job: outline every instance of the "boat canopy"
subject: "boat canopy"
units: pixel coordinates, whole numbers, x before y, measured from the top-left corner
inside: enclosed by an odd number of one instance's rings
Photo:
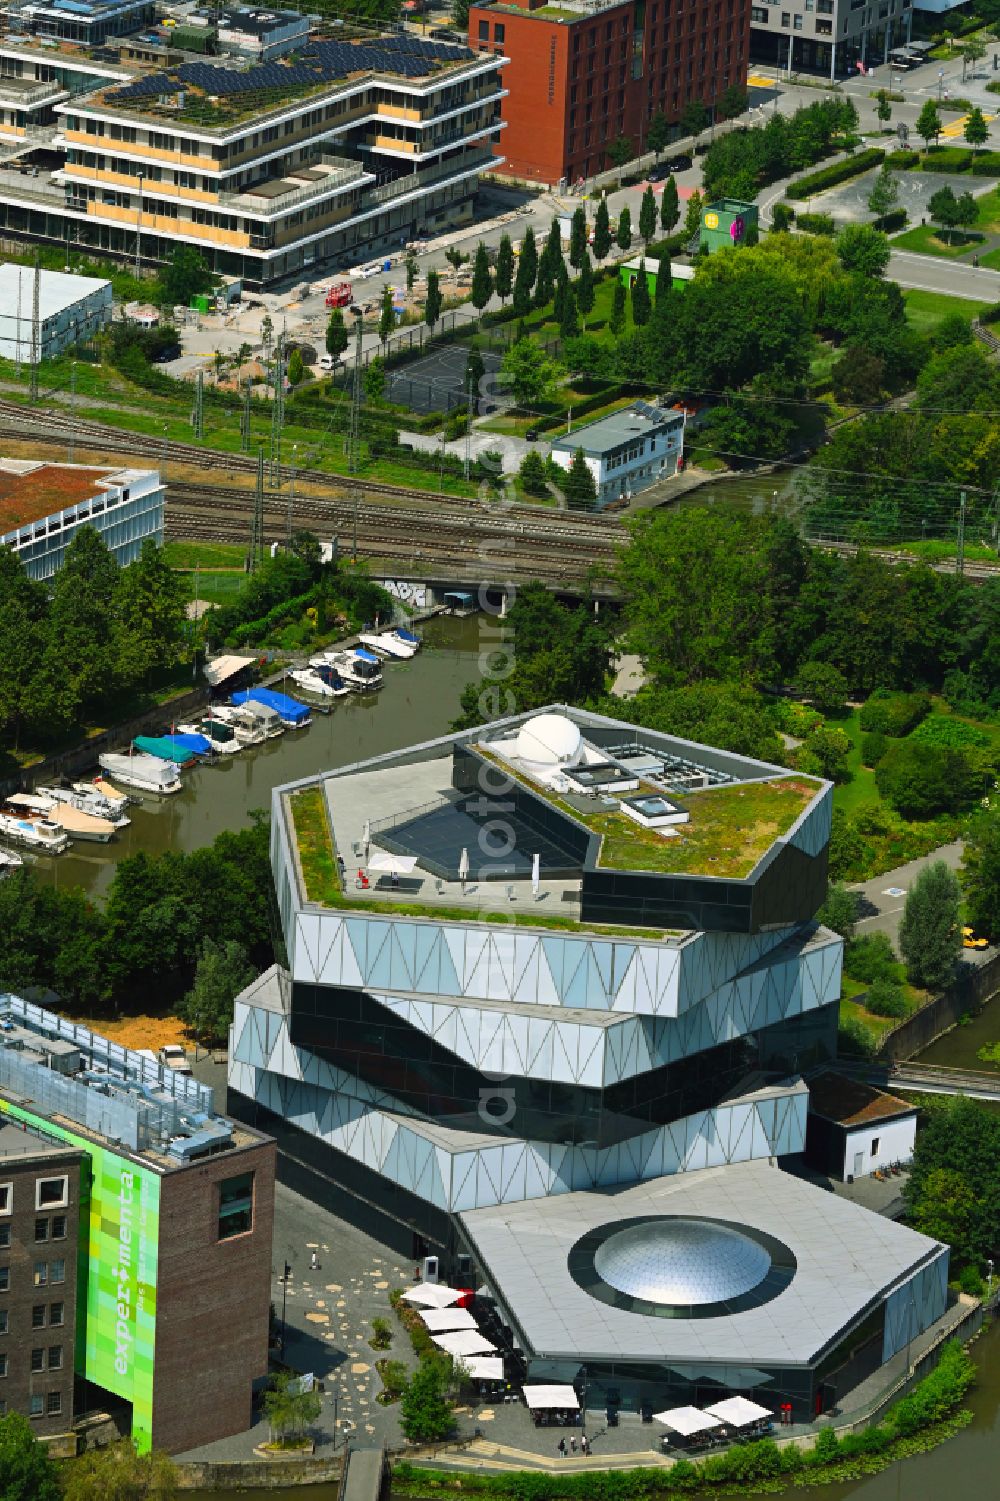
[[[211,743],[203,734],[188,732],[176,732],[166,737],[183,749],[188,750],[197,755],[204,755],[210,753],[212,749]]]
[[[401,627],[397,627],[394,633],[402,640],[418,645],[422,642],[420,636],[405,628]]]
[[[381,659],[376,655],[361,648],[357,648],[354,653],[355,657],[363,661],[380,665]]]
[[[294,723],[301,723],[310,717],[311,710],[308,706],[284,694],[262,687],[255,687],[243,692],[232,694],[232,702],[238,706],[249,700],[262,704],[276,712],[282,720]]]
[[[136,749],[146,754],[180,765],[186,764],[195,758],[195,752],[177,744],[177,737],[156,737],[136,736],[134,742]]]

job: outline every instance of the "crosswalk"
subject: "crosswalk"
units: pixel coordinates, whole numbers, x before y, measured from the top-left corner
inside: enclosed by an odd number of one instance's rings
[[[952,120],[942,128],[940,134],[943,139],[964,139],[964,130],[969,118],[967,113]],[[984,114],[983,119],[988,124],[992,123],[997,117],[989,114]]]

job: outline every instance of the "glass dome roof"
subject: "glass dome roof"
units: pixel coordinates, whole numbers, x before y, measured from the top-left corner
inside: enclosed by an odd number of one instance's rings
[[[677,1217],[644,1222],[611,1234],[597,1249],[593,1263],[598,1277],[622,1294],[654,1304],[699,1305],[719,1303],[746,1294],[760,1284],[771,1270],[771,1258],[764,1247],[748,1236],[718,1222]]]

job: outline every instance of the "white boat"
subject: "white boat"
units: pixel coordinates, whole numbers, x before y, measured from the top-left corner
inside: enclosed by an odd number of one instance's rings
[[[331,671],[329,681],[322,676],[315,667],[292,670],[288,676],[304,691],[320,697],[329,698],[340,696],[348,692],[346,685],[334,688],[333,683],[338,680],[336,674]],[[329,671],[329,664],[323,664]]]
[[[212,719],[232,729],[238,744],[242,747],[252,746],[262,744],[265,738],[264,730],[251,715],[246,714],[242,708],[226,705],[215,705],[212,710]]]
[[[242,748],[232,727],[220,721],[209,718],[195,723],[177,725],[178,733],[199,735],[208,740],[214,752],[223,756],[235,754]]]
[[[396,627],[389,633],[396,640],[405,647],[412,648],[413,652],[419,651],[423,644],[421,636],[404,627]]]
[[[369,691],[381,687],[383,680],[382,667],[377,657],[372,653],[361,649],[337,654],[327,653],[327,659],[353,691]]]
[[[17,869],[23,867],[23,861],[20,855],[15,852],[5,850],[0,847],[0,879],[5,875],[11,874]]]
[[[338,670],[331,662],[325,653],[309,659],[309,670],[319,677],[326,685],[330,695],[335,698],[347,695],[350,691],[348,684],[344,680]]]
[[[392,633],[388,632],[379,634],[371,633],[363,633],[359,634],[359,640],[362,645],[376,652],[392,658],[403,659],[408,659],[415,655],[417,647],[403,642]]]
[[[40,787],[36,789],[36,797],[47,799],[49,814],[58,813],[58,820],[71,838],[91,842],[108,843],[116,836],[116,826],[111,820],[81,809],[71,801],[63,801],[55,795],[55,789]],[[10,798],[9,805],[17,807],[17,798]]]
[[[41,796],[51,798],[53,802],[72,807],[79,811],[108,822],[117,830],[129,825],[131,821],[123,811],[126,799],[116,797],[113,801],[93,785],[79,784],[69,787],[40,787],[35,790]]]
[[[261,732],[265,739],[277,738],[284,733],[285,726],[275,709],[257,700],[248,699],[244,704],[232,706],[229,712],[242,717],[237,721],[229,721],[251,725]]]
[[[167,795],[180,792],[182,786],[179,767],[175,764],[141,752],[132,754],[114,753],[105,753],[99,756],[99,765],[110,777],[128,787],[133,787],[140,791],[157,795]]]
[[[69,847],[70,841],[61,824],[51,819],[39,817],[22,817],[9,813],[0,813],[0,836],[38,851],[53,854],[60,854]]]
[[[92,783],[80,782],[72,783],[74,790],[85,797],[92,793],[105,799],[111,808],[118,811],[119,816],[124,816],[124,809],[128,806],[136,803],[140,800],[115,787],[111,783],[100,776],[96,776]]]

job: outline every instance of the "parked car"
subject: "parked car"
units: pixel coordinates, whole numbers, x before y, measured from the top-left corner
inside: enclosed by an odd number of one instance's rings
[[[178,343],[161,347],[152,356],[152,362],[162,364],[170,362],[180,357],[182,353],[182,348]]]
[[[667,165],[668,171],[672,173],[680,172],[688,169],[692,167],[692,156],[685,154],[671,158]]]
[[[323,371],[329,372],[335,369],[340,362],[339,358],[328,353],[324,353],[319,356],[318,363],[318,368]]]
[[[647,181],[653,183],[665,180],[670,175],[671,169],[670,164],[666,162],[659,162],[647,173]]]

